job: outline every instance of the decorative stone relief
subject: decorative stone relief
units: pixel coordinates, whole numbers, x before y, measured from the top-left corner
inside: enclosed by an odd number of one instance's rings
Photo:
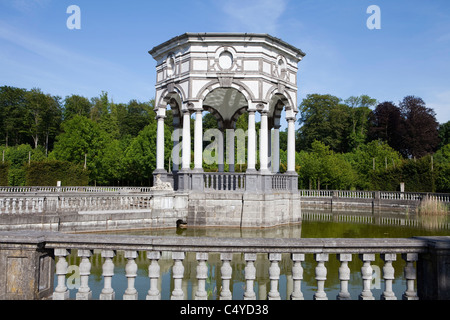
[[[168,182],[163,182],[161,179],[161,175],[159,174],[157,175],[156,176],[156,180],[155,178],[154,186],[149,189],[154,190],[168,190],[173,191],[172,185]]]

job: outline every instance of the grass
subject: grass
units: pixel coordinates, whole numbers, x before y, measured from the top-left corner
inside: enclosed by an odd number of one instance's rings
[[[418,208],[419,215],[440,216],[446,215],[450,212],[449,211],[448,205],[438,200],[427,197],[426,199],[422,200]]]

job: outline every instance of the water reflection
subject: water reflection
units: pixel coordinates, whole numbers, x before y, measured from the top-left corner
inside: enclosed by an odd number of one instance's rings
[[[361,238],[429,236],[438,235],[450,235],[447,220],[432,224],[436,228],[430,228],[430,223],[416,220],[406,223],[394,219],[394,224],[388,224],[373,217],[338,217],[330,213],[316,214],[311,215],[300,224],[266,229],[212,228],[197,228],[135,231],[125,233],[133,236],[138,234],[168,236],[242,237],[285,238]],[[258,254],[255,264],[256,270],[256,278],[254,288],[257,299],[266,299],[270,290],[269,269],[270,264],[267,254]],[[222,265],[219,254],[210,253],[208,257],[208,278],[206,282],[206,289],[209,299],[219,299],[221,286],[220,269]],[[233,271],[230,289],[234,300],[243,299],[245,288],[244,270],[245,266],[244,254],[235,253],[231,262]],[[194,253],[187,253],[182,265],[185,267],[182,285],[185,299],[193,299],[197,289],[196,268],[198,263]],[[161,273],[158,284],[162,299],[168,300],[174,287],[173,280],[171,275],[173,263],[170,252],[163,252],[159,262]],[[317,287],[314,270],[317,264],[312,254],[306,254],[302,266],[304,270],[301,288],[305,299],[312,299]],[[283,254],[279,265],[280,269],[279,292],[282,299],[289,299],[293,290],[292,269],[292,261],[289,254]],[[329,254],[329,260],[324,264],[327,268],[327,279],[325,283],[325,291],[329,299],[336,299],[340,286],[338,274],[340,263],[335,254]],[[116,299],[121,299],[127,285],[125,274],[126,259],[119,250],[113,259],[115,267],[112,285],[116,293]],[[148,269],[150,262],[146,256],[146,252],[140,252],[136,262],[138,266],[138,273],[135,284],[140,299],[145,299],[149,286]],[[92,266],[89,283],[94,299],[98,298],[103,286],[102,267],[104,259],[100,256],[100,252],[95,252],[91,259]],[[348,264],[351,271],[349,289],[352,299],[357,299],[362,290],[361,268],[363,263],[356,254]],[[384,263],[378,253],[372,265],[373,271],[372,292],[375,298],[379,299],[384,289],[382,270]],[[406,287],[406,282],[403,278],[405,262],[398,254],[394,262],[395,278],[392,289],[399,300]],[[80,261],[74,250],[68,258],[69,265],[79,265]],[[70,290],[70,297],[75,298],[76,287]],[[74,277],[70,273],[67,277],[69,286]]]

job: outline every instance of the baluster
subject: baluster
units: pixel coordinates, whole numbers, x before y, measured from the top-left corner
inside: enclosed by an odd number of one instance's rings
[[[205,288],[206,280],[208,276],[208,268],[206,262],[208,259],[208,253],[196,253],[196,260],[198,261],[198,265],[196,270],[198,283],[198,288],[195,294],[195,300],[207,300],[208,298],[207,292],[206,292]]]
[[[101,250],[101,257],[105,258],[102,268],[103,273],[102,274],[104,278],[104,287],[101,292],[99,298],[101,300],[115,300],[115,292],[111,285],[113,274],[114,276],[114,264],[112,260],[116,253],[112,250]]]
[[[232,253],[222,253],[220,254],[220,258],[222,261],[221,273],[222,281],[222,286],[220,294],[220,300],[230,300],[232,299],[232,295],[230,289],[230,281],[232,277],[232,268],[230,264],[230,263],[232,259]]]
[[[124,257],[128,259],[128,261],[125,267],[126,276],[127,278],[127,284],[128,286],[123,296],[123,300],[137,300],[138,295],[137,291],[134,286],[138,267],[135,261],[137,257],[137,251],[125,251],[124,253]]]
[[[321,253],[319,254],[315,254],[315,259],[318,263],[315,269],[315,278],[317,281],[317,291],[314,295],[314,300],[328,300],[328,299],[324,290],[324,286],[327,274],[327,270],[324,263],[328,261],[329,255],[330,254]]]
[[[418,254],[416,253],[405,253],[407,254],[402,254],[402,258],[406,261],[406,265],[404,269],[404,274],[406,281],[406,291],[403,293],[402,298],[404,300],[417,300],[419,299],[416,292],[414,288],[414,283],[416,279],[416,270],[414,266],[414,261],[418,261]]]
[[[293,265],[292,269],[293,287],[293,291],[291,295],[291,300],[304,300],[304,297],[302,292],[301,291],[301,280],[303,280],[303,268],[301,264],[301,262],[305,260],[305,255],[303,254],[292,254]]]
[[[92,292],[88,285],[89,274],[90,276],[91,263],[89,259],[92,254],[92,250],[86,250],[82,249],[78,251],[78,257],[81,257],[81,261],[79,266],[80,278],[80,286],[76,295],[76,300],[90,300],[92,297]]]
[[[246,266],[244,270],[245,271],[246,289],[246,290],[244,294],[244,300],[256,300],[256,295],[254,291],[253,285],[256,278],[256,269],[254,265],[255,260],[256,262],[257,255],[254,253],[245,253],[244,255],[244,259],[246,262]]]
[[[150,266],[149,264],[148,270],[150,281],[150,288],[147,294],[146,299],[147,300],[160,300],[161,296],[160,292],[158,288],[158,282],[160,275],[160,267],[158,261],[159,260],[161,256],[161,252],[157,251],[148,251],[147,256],[151,261]]]
[[[337,257],[341,263],[339,270],[340,290],[339,294],[336,296],[337,300],[351,300],[351,296],[349,292],[348,291],[348,282],[350,279],[350,269],[348,266],[348,262],[352,261],[352,254],[338,254]]]
[[[359,256],[362,261],[363,261],[363,265],[361,268],[361,273],[363,281],[363,290],[359,296],[360,301],[361,300],[374,300],[374,297],[371,291],[373,269],[371,266],[370,262],[375,260],[375,254],[360,254]]]
[[[385,284],[385,289],[380,298],[382,300],[397,300],[396,296],[392,290],[392,283],[395,278],[394,271],[395,271],[392,265],[392,262],[396,260],[396,254],[381,254],[381,257],[385,263],[383,267],[383,276]]]
[[[182,263],[185,257],[185,253],[183,252],[173,252],[172,255],[172,259],[174,260],[174,264],[172,268],[172,276],[174,280],[174,289],[171,296],[171,300],[183,300],[184,298],[184,294],[182,290],[182,281],[184,274],[184,267]]]
[[[280,300],[280,295],[278,289],[278,284],[280,273],[279,261],[281,261],[281,253],[270,253],[269,256],[269,260],[271,264],[269,268],[269,275],[270,283],[271,287],[268,296],[268,300]]]
[[[69,253],[69,251],[65,249],[61,249],[55,248],[54,251],[54,255],[58,257],[58,261],[56,264],[56,271],[55,273],[57,277],[57,286],[53,294],[53,300],[67,300],[69,297],[69,293],[68,289],[65,284],[65,278],[68,271],[68,262],[66,261],[66,257]]]
[[[20,215],[23,211],[23,199],[21,198],[19,198],[18,203],[18,209]]]

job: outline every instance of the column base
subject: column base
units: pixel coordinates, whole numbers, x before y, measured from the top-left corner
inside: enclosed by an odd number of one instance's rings
[[[113,291],[114,292],[106,293],[101,293],[99,296],[99,300],[115,300],[115,292]]]
[[[288,191],[293,192],[297,192],[298,190],[298,176],[297,172],[293,171],[288,171],[284,174],[288,176],[287,183],[287,187]]]
[[[91,300],[92,298],[92,291],[88,291],[90,292],[85,292],[79,293],[81,292],[76,293],[76,300]]]
[[[196,168],[198,169],[193,169],[191,172],[191,190],[198,191],[204,191],[204,172],[202,168]]]
[[[190,176],[191,174],[191,170],[189,169],[182,169],[177,173],[178,185],[178,190],[190,190],[191,188],[191,180]]]
[[[69,291],[67,290],[64,292],[54,292],[52,298],[52,300],[68,300],[69,298]]]
[[[259,173],[255,170],[247,170],[245,177],[245,191],[252,192],[259,192],[261,188],[261,177]]]

